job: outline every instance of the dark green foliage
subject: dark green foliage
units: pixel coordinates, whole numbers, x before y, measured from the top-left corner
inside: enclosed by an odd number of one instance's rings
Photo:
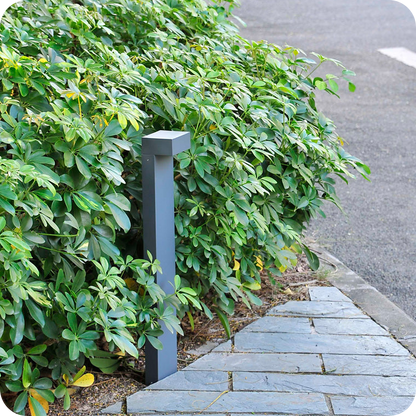
[[[171,307],[155,307],[160,300],[178,307],[181,315],[202,308],[210,316],[210,311],[199,299],[210,299],[227,328],[226,313],[233,313],[234,302],[240,299],[249,305],[260,301],[251,291],[259,288],[261,268],[279,273],[296,261],[295,251],[307,222],[321,212],[323,199],[339,204],[334,187],[334,174],[345,180],[353,175],[346,169],[353,167],[366,177],[370,169],[345,151],[331,121],[316,109],[314,89],[318,88],[337,95],[336,75],[312,78],[316,67],[329,60],[340,68],[342,77],[354,88],[348,77],[354,75],[338,62],[315,54],[316,63],[294,47],[281,48],[264,42],[251,43],[239,37],[236,27],[229,19],[235,1],[215,2],[209,6],[203,0],[39,0],[25,1],[11,8],[1,24],[0,78],[2,82],[0,134],[0,264],[1,386],[2,390],[21,380],[23,364],[34,369],[28,386],[35,386],[37,368],[50,368],[52,380],[60,380],[62,374],[74,375],[86,358],[108,372],[119,365],[117,356],[100,353],[104,343],[134,356],[147,339],[159,348],[157,317],[165,321],[170,328],[180,329]],[[141,137],[158,129],[191,131],[193,148],[177,157],[175,168],[176,241],[178,274],[183,277],[175,279],[176,295],[167,298],[151,277],[159,263],[142,259]],[[48,348],[31,353],[30,348],[44,345]],[[20,411],[25,405],[23,398],[16,402]],[[305,249],[313,264],[317,260]]]

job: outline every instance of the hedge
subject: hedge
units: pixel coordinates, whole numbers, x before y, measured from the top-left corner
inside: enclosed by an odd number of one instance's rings
[[[168,0],[26,0],[11,7],[1,22],[0,92],[0,268],[1,272],[0,319],[0,390],[19,393],[13,411],[23,415],[28,402],[33,415],[42,416],[55,397],[64,397],[65,408],[70,407],[70,385],[93,382],[83,366],[92,364],[106,372],[115,371],[128,355],[137,356],[146,340],[161,349],[159,319],[165,322],[169,329],[181,332],[179,319],[200,309],[210,317],[215,309],[229,332],[226,314],[232,314],[236,300],[250,305],[261,303],[254,292],[261,287],[261,270],[277,276],[296,263],[296,253],[303,249],[315,269],[318,258],[302,243],[302,235],[311,218],[324,214],[322,207],[324,200],[339,204],[335,188],[335,176],[347,182],[353,168],[367,179],[369,168],[346,151],[332,121],[319,112],[314,101],[316,88],[337,96],[339,79],[355,88],[350,79],[354,74],[337,61],[314,53],[312,59],[294,47],[280,47],[264,41],[250,42],[241,37],[231,17],[236,1]],[[167,296],[153,280],[160,263],[142,249],[141,137],[158,129],[191,131],[192,148],[176,157],[174,176],[177,274],[174,295]],[[315,70],[326,62],[334,65],[338,75],[314,76]]]

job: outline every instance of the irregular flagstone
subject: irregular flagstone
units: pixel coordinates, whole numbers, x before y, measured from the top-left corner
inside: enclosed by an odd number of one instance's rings
[[[294,393],[316,393],[342,395],[357,396],[408,396],[416,394],[416,377],[393,377],[350,375],[339,376],[335,375],[311,374],[285,374],[269,373],[237,372],[233,374],[233,389],[236,391],[240,390],[249,391],[274,391]]]
[[[127,398],[127,414],[133,413],[160,412],[180,412],[184,413],[191,412],[199,412],[207,407],[219,396],[219,392],[189,391],[162,391],[142,390]]]
[[[267,314],[268,315],[319,317],[348,318],[356,318],[371,319],[365,315],[351,302],[331,302],[309,301],[290,301],[282,305],[279,305],[271,309]]]
[[[410,356],[363,356],[322,354],[325,370],[335,374],[352,374],[371,375],[394,376],[405,376],[416,377],[416,359]]]
[[[309,292],[311,301],[321,301],[344,302],[352,302],[352,300],[345,295],[338,289],[334,287],[310,287]]]
[[[184,391],[189,390],[212,391],[219,391],[221,392],[228,389],[228,373],[219,371],[179,371],[154,384],[150,385],[147,389],[156,390],[180,390]]]
[[[188,350],[187,353],[193,355],[201,356],[209,353],[210,352],[220,344],[218,342],[208,341],[204,344],[203,344],[195,349]]]
[[[266,316],[266,317],[261,318],[245,327],[239,332],[268,332],[291,333],[303,333],[310,334],[312,331],[310,320],[307,318],[298,318]]]
[[[334,411],[335,415],[373,416],[388,416],[399,415],[410,407],[414,399],[413,397],[333,397],[330,398]]]
[[[316,332],[320,334],[334,334],[357,335],[380,335],[389,336],[390,334],[375,322],[370,319],[355,319],[347,320],[349,319],[326,318],[313,318],[313,321]]]
[[[101,414],[118,414],[122,413],[122,402],[118,402],[100,411]]]
[[[408,356],[409,352],[402,346],[390,337],[370,336],[327,335],[317,334],[288,334],[266,333],[236,333],[234,341],[234,348],[235,352],[275,352],[298,353],[333,353],[347,355],[401,355]]]
[[[227,412],[232,414],[237,413],[259,413],[264,412],[271,413],[327,415],[329,414],[324,396],[319,394],[295,394],[263,392],[235,392],[234,391],[226,394],[221,397],[206,410],[207,413],[212,412]]]
[[[198,370],[227,371],[260,371],[265,372],[269,371],[282,372],[291,372],[296,373],[300,372],[315,373],[320,373],[322,370],[319,356],[315,354],[272,354],[250,353],[218,353],[216,354],[209,354],[197,360],[184,369],[185,371]]]

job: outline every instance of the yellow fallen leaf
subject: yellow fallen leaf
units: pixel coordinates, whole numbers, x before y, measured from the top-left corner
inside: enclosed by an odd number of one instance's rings
[[[49,411],[49,404],[47,400],[45,399],[39,394],[37,392],[35,389],[29,389],[30,396],[37,400],[41,405],[44,409],[47,414]],[[36,415],[33,408],[31,403],[29,399],[29,405],[30,411],[32,416],[36,416]]]
[[[240,263],[236,260],[234,258],[234,265],[233,270],[235,271],[240,269]]]
[[[74,386],[83,387],[87,387],[91,386],[94,382],[94,375],[90,373],[87,373],[77,380],[77,381],[71,384]]]
[[[293,293],[293,291],[289,288],[286,289],[281,292],[288,295],[292,295]]]

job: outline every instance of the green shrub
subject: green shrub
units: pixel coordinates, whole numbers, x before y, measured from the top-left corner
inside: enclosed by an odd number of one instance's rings
[[[294,47],[281,48],[266,42],[248,42],[239,36],[237,28],[229,19],[235,1],[207,3],[201,0],[40,0],[23,2],[10,8],[1,25],[0,77],[3,85],[0,95],[0,216],[1,272],[0,325],[1,338],[0,389],[22,392],[14,410],[22,414],[29,394],[35,390],[47,400],[53,399],[49,393],[50,382],[38,382],[39,369],[49,368],[60,398],[86,357],[106,371],[117,368],[120,359],[102,351],[107,348],[136,355],[147,339],[160,349],[158,318],[180,332],[179,323],[170,304],[179,308],[179,317],[202,307],[208,315],[212,314],[201,300],[208,299],[224,321],[238,299],[248,304],[260,302],[252,291],[259,288],[261,269],[278,274],[297,260],[294,252],[301,244],[300,238],[309,220],[322,212],[323,199],[338,204],[333,175],[346,179],[353,176],[347,169],[352,167],[365,177],[370,169],[345,151],[332,122],[315,108],[315,88],[337,95],[337,78],[346,78],[351,90],[355,88],[347,77],[354,75],[337,61],[315,54],[316,63]],[[176,243],[177,265],[176,294],[167,298],[151,277],[159,263],[142,257],[141,137],[158,129],[191,131],[192,148],[176,157],[175,170]],[[312,77],[316,68],[328,60],[340,68],[340,76]],[[317,258],[303,247],[314,266]],[[168,307],[155,307],[162,300]]]

